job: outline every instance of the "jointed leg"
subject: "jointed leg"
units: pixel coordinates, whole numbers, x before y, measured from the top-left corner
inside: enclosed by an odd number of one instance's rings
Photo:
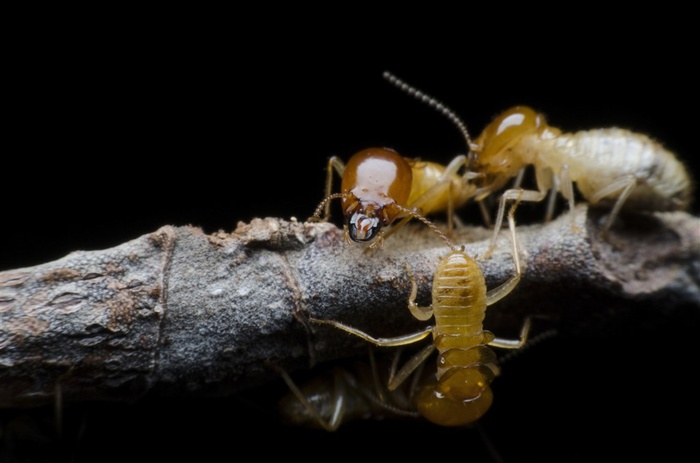
[[[546,195],[546,191],[524,190],[518,189],[512,190],[506,190],[502,195],[499,202],[499,207],[492,237],[488,250],[482,255],[481,260],[485,260],[492,254],[496,247],[499,232],[502,225],[506,204],[509,201],[517,201],[540,202]],[[514,208],[511,208],[509,214],[511,217],[514,213]],[[514,226],[514,219],[511,223],[510,218],[508,222]],[[514,232],[511,229],[511,234]]]
[[[510,339],[496,338],[488,344],[491,346],[504,349],[518,349],[524,346],[527,340],[531,326],[531,321],[532,317],[527,317],[521,329],[519,339],[514,340]]]
[[[560,172],[560,187],[563,197],[568,200],[571,226],[574,233],[578,233],[579,231],[578,227],[575,223],[575,218],[574,211],[575,205],[573,183],[570,176],[568,165],[564,165]]]
[[[615,180],[614,182],[599,190],[588,200],[593,204],[605,197],[618,192],[620,193],[608,217],[608,219],[602,230],[602,235],[605,237],[609,231],[622,206],[637,184],[636,179],[631,175],[626,175]]]
[[[397,373],[392,370],[387,388],[392,391],[401,385],[417,368],[422,366],[435,349],[434,342],[427,345],[407,361]]]
[[[514,212],[519,202],[519,200],[512,205],[508,215],[509,227],[511,235],[512,256],[515,270],[515,274],[499,286],[488,291],[486,295],[486,304],[488,306],[498,301],[510,293],[520,281],[522,272],[520,263],[519,250],[515,231]]]
[[[375,338],[362,331],[339,322],[332,320],[326,320],[313,318],[309,318],[310,321],[316,323],[330,325],[361,338],[377,346],[386,347],[390,347],[401,346],[411,344],[421,340],[429,336],[433,332],[433,327],[429,326],[418,332],[391,338]]]
[[[300,402],[318,424],[326,430],[331,432],[337,430],[341,423],[345,413],[346,396],[348,392],[340,371],[334,372],[333,383],[333,410],[329,419],[324,418],[315,406],[311,404],[307,398],[284,369],[278,366],[274,366],[294,395]]]
[[[417,295],[417,285],[413,274],[409,264],[407,262],[405,265],[412,287],[408,302],[408,307],[412,315],[417,319],[423,321],[430,319],[433,315],[433,310],[432,306],[424,307],[418,306],[415,302]]]

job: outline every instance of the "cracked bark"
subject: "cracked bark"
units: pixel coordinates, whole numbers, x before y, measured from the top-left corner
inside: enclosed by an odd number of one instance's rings
[[[254,387],[277,377],[271,363],[293,371],[312,364],[366,353],[365,342],[329,327],[305,324],[306,315],[342,321],[377,336],[394,336],[417,330],[424,324],[413,319],[406,307],[410,287],[404,264],[409,262],[419,285],[418,304],[428,305],[432,271],[448,248],[423,224],[409,225],[388,239],[382,249],[369,256],[361,247],[345,243],[341,231],[330,223],[304,223],[269,217],[239,224],[235,232],[206,235],[195,227],[166,227],[111,249],[75,252],[54,262],[0,273],[0,407],[34,406],[51,402],[59,386],[65,400],[103,400],[134,401],[148,392],[171,395],[188,394],[224,395]],[[628,320],[647,325],[669,317],[697,324],[700,314],[700,219],[684,213],[629,217],[612,232],[612,244],[597,237],[602,213],[579,204],[574,214],[581,231],[573,234],[567,214],[545,225],[518,226],[524,277],[511,294],[488,309],[484,327],[501,337],[515,337],[525,316],[536,314],[547,316],[545,324],[568,336],[603,335]],[[481,264],[489,289],[514,273],[507,232],[503,233],[496,253]],[[477,256],[487,249],[489,230],[466,226],[454,240]]]

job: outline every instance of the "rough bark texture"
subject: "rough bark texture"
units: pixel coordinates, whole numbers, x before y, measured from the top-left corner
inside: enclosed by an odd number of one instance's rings
[[[378,337],[405,334],[423,326],[406,309],[410,286],[404,264],[409,263],[419,283],[418,303],[428,305],[432,271],[448,249],[433,232],[420,223],[408,226],[388,238],[383,248],[371,254],[344,241],[342,231],[328,223],[304,223],[267,217],[240,224],[234,232],[206,235],[195,227],[166,227],[111,249],[87,252],[79,251],[51,263],[0,273],[0,407],[23,407],[49,403],[59,387],[65,400],[135,400],[149,391],[166,394],[226,394],[254,387],[278,375],[269,365],[279,365],[291,371],[319,362],[365,353],[365,342],[332,328],[304,323],[307,316],[343,321]],[[670,315],[696,322],[700,316],[700,219],[684,213],[629,217],[613,231],[610,242],[598,237],[601,213],[580,204],[575,213],[580,232],[574,234],[567,215],[548,224],[518,227],[524,276],[512,294],[487,309],[486,327],[500,337],[515,337],[525,316],[536,314],[547,316],[546,325],[567,334],[600,333],[627,318],[646,324]],[[481,264],[489,289],[514,274],[507,232],[503,232],[496,254]],[[475,256],[485,252],[490,232],[480,228],[463,228],[455,240]]]

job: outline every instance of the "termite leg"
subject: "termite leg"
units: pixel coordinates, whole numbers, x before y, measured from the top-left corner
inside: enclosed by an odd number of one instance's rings
[[[403,226],[410,220],[416,216],[412,214],[407,216],[403,218],[398,222],[389,228],[385,230],[380,231],[378,238],[384,239],[389,236],[395,232]],[[377,239],[370,247],[372,249],[383,246],[381,244],[374,244],[381,240]]]
[[[549,189],[549,196],[547,202],[547,206],[544,221],[546,224],[552,220],[558,192],[559,192],[559,181],[557,177],[553,175],[550,169],[551,177],[551,185]],[[570,209],[572,206],[570,202]]]
[[[409,359],[401,368],[398,372],[391,372],[387,387],[389,391],[393,391],[398,387],[417,369],[422,366],[435,349],[435,343],[430,343]]]
[[[380,230],[377,234],[375,240],[365,249],[364,253],[368,254],[377,249],[381,249],[384,244],[384,240],[386,235],[391,234],[384,230]],[[344,232],[345,240],[348,244],[352,244],[347,227],[348,226],[344,226]],[[392,230],[388,230],[389,232]]]
[[[411,291],[408,303],[408,307],[412,315],[417,319],[421,321],[425,321],[430,319],[433,315],[433,310],[432,306],[423,307],[419,306],[414,302],[417,296],[417,285],[413,274],[410,266],[407,262],[405,265],[411,284]]]
[[[492,223],[490,213],[485,203],[483,202],[487,199],[486,198],[479,200],[477,200],[477,201],[481,214],[485,224],[488,228],[492,227]]]
[[[372,374],[372,380],[374,387],[377,400],[376,404],[397,413],[397,409],[388,406],[389,402],[386,397],[385,390],[391,392],[395,390],[404,381],[408,374],[399,381],[395,380],[398,376],[403,374],[402,371],[397,374],[397,367],[403,348],[398,348],[394,354],[390,367],[389,376],[387,382],[387,386],[383,387],[381,384],[372,346],[368,345],[370,367]],[[408,399],[412,398],[418,386],[418,382],[425,362],[421,361],[419,365],[411,370],[416,372],[408,390]],[[408,412],[410,417],[415,415],[411,412]],[[401,410],[401,414],[407,412],[407,410]]]
[[[630,194],[637,184],[636,180],[632,174],[620,177],[612,183],[594,193],[589,200],[591,204],[595,204],[601,199],[614,193],[620,192],[614,205],[602,230],[602,235],[605,239],[609,231],[622,206]]]
[[[381,347],[394,347],[408,345],[419,341],[429,336],[433,331],[433,327],[429,326],[418,332],[406,335],[390,338],[375,338],[362,331],[357,329],[333,320],[325,320],[311,318],[311,322],[330,325],[359,337],[368,342]],[[424,362],[433,351],[435,347],[432,342],[408,361],[391,380],[388,386],[389,391],[393,391],[397,387],[419,366]]]
[[[435,345],[431,343],[425,347],[405,363],[397,373],[396,368],[396,363],[398,360],[398,353],[393,362],[387,388],[391,391],[395,390],[399,386],[419,367],[423,365],[425,361],[435,349]],[[423,321],[430,319],[433,315],[433,310],[432,306],[424,307],[418,306],[415,302],[417,295],[417,285],[409,264],[406,262],[406,268],[412,287],[408,303],[408,307],[413,316],[417,319]]]
[[[557,329],[553,328],[541,332],[533,336],[528,336],[527,340],[521,349],[511,350],[503,355],[498,356],[498,364],[502,365],[506,363],[521,354],[523,350],[534,346],[545,340],[547,340],[559,334]]]
[[[433,330],[432,325],[418,332],[406,335],[389,338],[375,338],[368,334],[360,330],[333,320],[327,320],[312,318],[308,318],[311,322],[330,325],[347,332],[375,345],[382,347],[394,347],[408,345],[419,341],[429,336]]]
[[[412,400],[416,395],[416,391],[418,390],[421,379],[425,365],[425,362],[422,362],[416,369],[408,391],[408,397]]]
[[[571,226],[574,233],[579,233],[580,231],[578,227],[575,223],[575,219],[574,208],[575,208],[573,182],[571,179],[568,165],[565,164],[562,168],[559,175],[560,181],[560,187],[562,194],[568,201]]]
[[[487,291],[486,298],[486,305],[488,306],[498,301],[510,293],[520,281],[522,273],[519,254],[519,250],[515,231],[514,212],[519,200],[512,205],[512,206],[508,216],[509,226],[511,237],[512,255],[515,272],[510,278],[497,287]]]
[[[511,339],[495,338],[488,344],[491,346],[504,349],[519,349],[523,347],[527,341],[529,333],[531,327],[531,323],[532,317],[528,316],[525,320],[520,332],[519,339]]]
[[[505,211],[506,203],[514,200],[518,201],[537,202],[541,201],[546,195],[546,190],[542,191],[514,189],[504,191],[500,199],[498,212],[491,241],[489,247],[486,252],[482,255],[481,260],[484,260],[490,257],[496,247],[499,232],[502,224]],[[511,217],[514,213],[514,208],[511,208],[509,214]],[[510,222],[514,228],[514,222]],[[511,234],[514,234],[514,230],[511,230]]]
[[[516,189],[521,188],[521,185],[525,174],[526,168],[527,167],[522,167],[518,172],[512,184],[511,189]]]
[[[333,412],[329,420],[324,419],[316,408],[311,404],[286,371],[282,368],[278,366],[274,366],[294,395],[314,418],[324,429],[331,432],[337,430],[341,423],[345,412],[345,397],[347,393],[343,379],[338,371],[334,372],[334,388],[333,392],[334,402]]]
[[[307,344],[307,348],[309,356],[309,366],[312,367],[316,364],[316,350],[312,341],[313,332],[312,328],[309,323],[307,313],[305,309],[295,308],[293,311],[293,315],[296,320],[301,324],[304,329],[306,333]]]
[[[376,361],[374,354],[373,346],[368,345],[368,356],[371,370],[372,374],[372,381],[376,395],[380,401],[385,402],[386,398],[382,386],[381,386],[377,368]]]

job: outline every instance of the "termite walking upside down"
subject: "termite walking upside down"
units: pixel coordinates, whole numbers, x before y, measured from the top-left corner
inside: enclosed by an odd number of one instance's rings
[[[491,332],[484,330],[482,324],[487,306],[497,302],[511,292],[520,280],[521,272],[517,244],[514,233],[512,237],[515,274],[497,288],[487,291],[483,274],[477,262],[462,250],[454,248],[441,260],[434,275],[432,290],[432,304],[428,307],[421,307],[415,304],[417,285],[408,267],[412,286],[408,307],[413,316],[420,320],[434,319],[434,324],[419,332],[392,338],[375,338],[364,332],[337,321],[311,318],[312,322],[334,326],[378,346],[393,347],[412,344],[432,335],[433,341],[407,362],[389,381],[388,388],[392,392],[409,377],[436,349],[438,354],[436,379],[422,386],[415,397],[415,405],[420,414],[432,422],[440,425],[451,426],[469,424],[479,419],[491,407],[492,393],[489,384],[496,374],[495,355],[488,346],[515,349],[522,347],[526,341],[530,327],[530,319],[525,320],[519,340],[496,339]],[[513,221],[513,215],[509,212],[509,221]]]

